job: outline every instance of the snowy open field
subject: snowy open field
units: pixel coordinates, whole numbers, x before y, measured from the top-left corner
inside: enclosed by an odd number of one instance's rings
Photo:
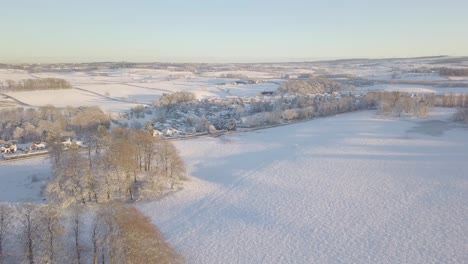
[[[190,263],[468,263],[468,222],[466,218],[468,214],[468,129],[445,121],[450,113],[441,110],[430,120],[397,120],[378,118],[373,111],[350,113],[277,128],[214,138],[204,138],[175,142],[188,164],[191,177],[183,190],[156,201],[139,203],[139,208],[153,219],[155,223]]]
[[[6,93],[10,96],[26,104],[33,106],[38,106],[53,105],[57,107],[61,107],[72,106],[76,107],[81,106],[100,106],[103,110],[111,112],[123,112],[139,104],[135,103],[116,101],[90,92],[74,89],[65,89],[63,90],[45,90],[35,91],[13,92]]]
[[[396,91],[414,93],[425,93],[444,94],[448,94],[452,93],[455,94],[468,94],[468,87],[441,87],[422,85],[397,84],[377,84],[377,85],[358,87],[356,91]]]
[[[91,72],[51,72],[31,73],[21,70],[0,70],[0,84],[10,79],[17,80],[48,77],[65,79],[78,89],[62,90],[50,90],[19,92],[7,92],[8,95],[26,104],[33,106],[42,106],[50,104],[58,107],[71,106],[86,106],[99,105],[103,110],[111,112],[122,112],[138,104],[151,104],[164,93],[170,93],[180,91],[186,91],[193,92],[198,99],[210,97],[243,96],[255,96],[264,91],[275,91],[280,85],[273,82],[234,85],[230,83],[241,79],[219,77],[226,73],[209,73],[207,77],[197,76],[190,72],[186,72],[152,69],[136,69],[99,70]],[[253,72],[248,76],[255,77],[264,77],[266,73]],[[244,72],[234,72],[239,74]]]
[[[9,202],[13,203],[20,202],[42,202],[43,198],[41,191],[42,188],[51,174],[51,166],[47,158],[36,158],[25,160],[10,162],[4,162],[0,163],[0,202]]]
[[[467,66],[456,60],[452,63],[447,62],[447,57],[374,60],[359,59],[349,60],[260,64],[180,64],[169,65],[157,63],[153,65],[142,65],[136,64],[132,66],[115,64],[73,65],[47,65],[32,67],[26,65],[9,69],[0,69],[0,89],[10,80],[34,79],[51,77],[65,79],[74,87],[85,90],[26,92],[7,92],[11,97],[33,106],[52,104],[58,106],[98,105],[108,112],[122,112],[138,104],[151,104],[164,93],[186,91],[194,93],[198,99],[214,97],[241,96],[256,96],[265,91],[276,91],[282,83],[287,81],[286,77],[295,78],[307,78],[311,76],[323,76],[342,81],[353,81],[353,78],[362,78],[372,82],[381,83],[372,86],[358,87],[358,91],[380,90],[425,93],[448,93],[467,94],[468,88],[455,86],[465,86],[468,80],[467,76],[441,76],[437,70],[438,67],[453,67],[458,68]],[[411,84],[381,84],[392,80]],[[234,82],[251,80],[260,83],[238,84]],[[421,85],[413,85],[412,83],[420,81]],[[455,87],[437,87],[446,85]],[[11,105],[8,101],[2,105]]]

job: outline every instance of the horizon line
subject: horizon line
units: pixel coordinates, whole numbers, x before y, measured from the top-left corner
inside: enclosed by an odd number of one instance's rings
[[[6,62],[0,62],[0,64],[7,65],[43,65],[66,64],[89,64],[112,63],[155,64],[271,64],[290,63],[331,62],[342,61],[365,60],[395,60],[418,59],[423,59],[446,58],[450,57],[455,58],[463,58],[468,57],[468,55],[460,55],[456,56],[450,55],[430,55],[428,56],[419,56],[399,57],[401,56],[393,57],[353,57],[345,58],[347,57],[337,58],[321,58],[313,59],[297,60],[291,59],[293,60],[276,61],[272,60],[272,61],[230,62],[209,62],[171,61],[128,61],[124,60],[120,61],[93,61],[71,62],[16,62],[12,63]]]

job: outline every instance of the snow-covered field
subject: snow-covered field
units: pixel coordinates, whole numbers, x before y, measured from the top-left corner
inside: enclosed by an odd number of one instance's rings
[[[188,164],[191,177],[183,190],[156,201],[139,203],[139,208],[149,216],[190,263],[468,263],[468,223],[466,217],[468,213],[468,129],[446,121],[449,113],[439,110],[431,120],[396,120],[377,117],[373,111],[350,113],[277,128],[214,138],[204,138],[175,142]]]
[[[256,96],[265,91],[276,91],[281,83],[287,81],[286,76],[297,78],[304,74],[312,76],[326,76],[330,78],[343,79],[357,77],[379,82],[385,82],[390,80],[414,82],[418,81],[426,85],[382,84],[365,87],[358,87],[359,91],[377,90],[438,93],[468,93],[468,88],[456,87],[441,88],[435,85],[462,86],[466,84],[468,77],[440,76],[436,69],[440,67],[463,67],[460,63],[441,64],[436,62],[444,61],[447,57],[373,60],[362,59],[335,61],[258,64],[179,64],[169,65],[157,63],[153,65],[137,65],[129,66],[115,64],[77,65],[44,65],[36,69],[24,64],[22,69],[0,69],[0,90],[10,80],[16,80],[53,77],[67,80],[74,87],[86,90],[26,92],[8,92],[14,98],[34,106],[50,104],[61,106],[98,105],[108,112],[122,112],[138,104],[151,104],[164,93],[187,91],[194,93],[198,99],[217,97],[240,96]],[[253,80],[260,83],[244,84],[236,84],[235,81]],[[417,72],[423,68],[435,70],[427,72]]]
[[[451,93],[456,94],[468,94],[468,87],[441,87],[422,85],[397,84],[377,84],[377,85],[358,87],[356,91],[396,91],[414,93],[426,93],[443,94],[447,94]]]
[[[11,162],[6,162],[0,163],[0,202],[9,202],[13,203],[20,202],[42,202],[42,193],[41,195],[42,188],[51,174],[51,166],[47,158],[40,158],[36,158]]]
[[[139,104],[138,103],[124,102],[113,100],[90,92],[74,89],[65,89],[63,90],[45,90],[35,91],[13,92],[6,93],[7,94],[24,103],[34,106],[38,106],[53,105],[57,107],[76,106],[74,107],[83,106],[100,106],[103,110],[113,112],[123,112]]]
[[[207,73],[207,77],[197,76],[190,72],[186,72],[152,69],[136,69],[119,69],[99,70],[91,72],[44,72],[31,74],[22,70],[0,70],[0,85],[10,79],[17,80],[48,77],[65,79],[78,89],[60,90],[50,90],[19,92],[7,92],[11,96],[20,101],[33,106],[43,106],[49,104],[59,107],[70,106],[87,106],[98,105],[106,111],[115,112],[122,112],[138,104],[151,104],[164,93],[170,93],[180,91],[188,91],[194,93],[198,99],[210,97],[243,96],[255,96],[264,91],[274,91],[280,86],[276,83],[270,82],[256,84],[236,85],[230,84],[241,79],[218,77],[228,72]],[[269,77],[267,73],[255,72],[233,72],[237,74],[249,73],[249,77]]]

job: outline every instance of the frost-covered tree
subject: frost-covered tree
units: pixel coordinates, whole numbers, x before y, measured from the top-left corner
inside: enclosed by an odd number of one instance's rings
[[[35,255],[37,247],[39,243],[39,220],[36,206],[31,204],[26,204],[22,206],[21,211],[19,216],[22,230],[21,241],[23,248],[23,255],[26,261],[30,264],[34,264],[36,260]]]
[[[10,234],[13,221],[13,211],[9,205],[5,204],[0,204],[0,263],[4,263],[4,257],[6,252],[5,247],[6,243],[6,239]]]
[[[322,77],[314,77],[304,80],[292,80],[282,84],[279,90],[284,93],[297,94],[317,94],[338,92],[344,90],[351,90],[355,89],[355,87],[344,84]]]
[[[62,217],[60,209],[52,205],[48,205],[38,208],[38,220],[40,223],[41,242],[42,254],[42,262],[47,263],[56,263],[63,248],[61,244],[62,237],[64,234],[64,227],[62,223]]]

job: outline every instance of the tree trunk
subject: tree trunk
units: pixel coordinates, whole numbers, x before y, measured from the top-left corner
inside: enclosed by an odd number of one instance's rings
[[[98,256],[97,241],[95,241],[97,240],[93,241],[93,262],[94,264],[98,264]]]
[[[54,255],[54,249],[53,244],[54,246],[53,239],[54,238],[52,228],[49,220],[48,228],[49,236],[50,236],[49,240],[50,254],[50,259],[51,263],[56,263],[54,261],[55,256]]]
[[[78,264],[81,264],[81,253],[79,241],[79,234],[80,230],[79,225],[79,216],[76,216],[75,223],[74,232],[75,230],[75,245],[77,261]]]
[[[33,247],[33,242],[31,237],[29,237],[28,242],[28,257],[27,255],[30,264],[34,264],[34,260]]]
[[[129,189],[130,198],[133,202],[134,199],[133,190],[132,189],[134,188],[130,187],[129,187],[128,191]]]
[[[105,264],[105,251],[103,246],[101,249],[101,264]]]
[[[0,264],[3,264],[3,242],[0,238]]]

